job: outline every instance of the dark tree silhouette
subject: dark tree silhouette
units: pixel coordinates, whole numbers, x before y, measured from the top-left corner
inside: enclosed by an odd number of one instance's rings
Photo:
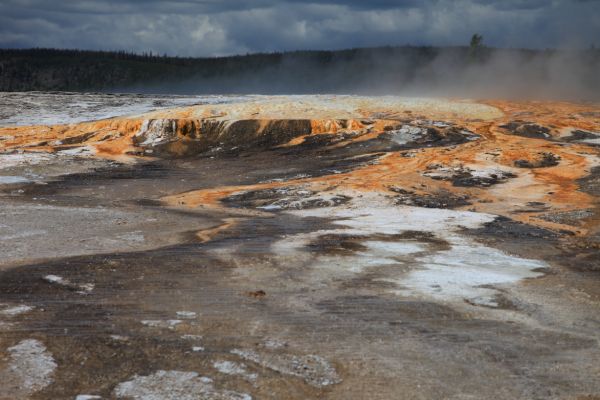
[[[123,51],[92,51],[49,49],[0,49],[0,91],[83,91],[191,94],[270,93],[311,93],[396,94],[408,91],[440,90],[449,81],[454,83],[463,78],[467,84],[473,83],[467,66],[486,67],[482,62],[493,58],[514,60],[524,66],[535,65],[535,75],[543,77],[546,72],[538,66],[550,65],[558,50],[497,49],[484,46],[482,35],[474,34],[470,46],[448,47],[393,46],[370,48],[358,48],[335,51],[302,51],[263,53],[224,57],[202,58],[171,57],[148,52],[141,55]],[[600,93],[600,82],[597,78],[600,67],[600,50],[587,49],[574,58],[582,65],[577,77],[591,93]]]
[[[481,61],[483,54],[483,37],[475,32],[471,38],[469,48],[469,61],[473,62],[474,61]]]

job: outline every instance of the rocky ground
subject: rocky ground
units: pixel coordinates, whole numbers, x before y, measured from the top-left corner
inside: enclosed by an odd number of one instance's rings
[[[0,399],[591,399],[600,398],[600,281],[599,166],[600,111],[598,104],[446,100],[340,96],[267,96],[194,98],[190,104],[168,97],[132,111],[135,95],[123,101],[104,95],[79,95],[78,102],[66,101],[65,94],[33,93],[0,95],[0,314]],[[104,110],[119,117],[97,119]]]

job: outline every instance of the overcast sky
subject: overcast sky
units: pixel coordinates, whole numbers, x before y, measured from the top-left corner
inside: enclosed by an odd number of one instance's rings
[[[351,0],[176,0],[166,1],[144,0],[0,0],[0,48],[45,47],[145,51],[187,56],[213,56],[268,51],[307,49],[333,49],[368,46],[412,44],[417,45],[465,45],[474,32],[484,35],[485,44],[503,47],[588,47],[593,44],[600,48],[600,0]]]

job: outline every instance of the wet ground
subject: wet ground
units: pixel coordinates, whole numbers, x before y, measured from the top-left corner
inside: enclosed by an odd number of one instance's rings
[[[259,138],[249,135],[248,146],[233,140],[239,128],[219,131],[221,143],[199,137],[178,156],[176,130],[139,124],[138,138],[153,138],[127,158],[103,157],[101,151],[60,153],[64,145],[6,147],[0,157],[0,176],[6,177],[0,188],[0,399],[485,399],[593,399],[600,395],[600,277],[598,273],[598,176],[596,147],[557,141],[542,151],[536,137],[500,133],[510,116],[486,111],[482,121],[469,122],[456,115],[449,121],[396,117],[389,98],[382,107],[385,121],[365,120],[355,127],[346,120],[315,135],[317,122],[271,122]],[[543,151],[558,155],[558,165],[514,166],[514,160],[534,160]],[[292,98],[298,108],[316,98]],[[406,102],[426,114],[429,105]],[[75,148],[97,146],[93,143],[77,143]],[[591,131],[596,121],[587,122],[584,129]],[[582,170],[569,176],[574,165]],[[1,134],[19,136],[20,130]]]
[[[232,102],[243,100],[245,96],[185,96],[130,94],[55,92],[0,92],[0,126],[65,124],[96,120],[119,116],[136,114],[173,107],[203,104],[216,104]]]

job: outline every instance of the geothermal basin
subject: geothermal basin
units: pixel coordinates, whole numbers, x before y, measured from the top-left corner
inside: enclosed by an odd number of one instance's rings
[[[600,147],[600,106],[588,103],[341,96],[213,96],[193,97],[44,93],[2,93],[0,120],[0,399],[600,399]]]

